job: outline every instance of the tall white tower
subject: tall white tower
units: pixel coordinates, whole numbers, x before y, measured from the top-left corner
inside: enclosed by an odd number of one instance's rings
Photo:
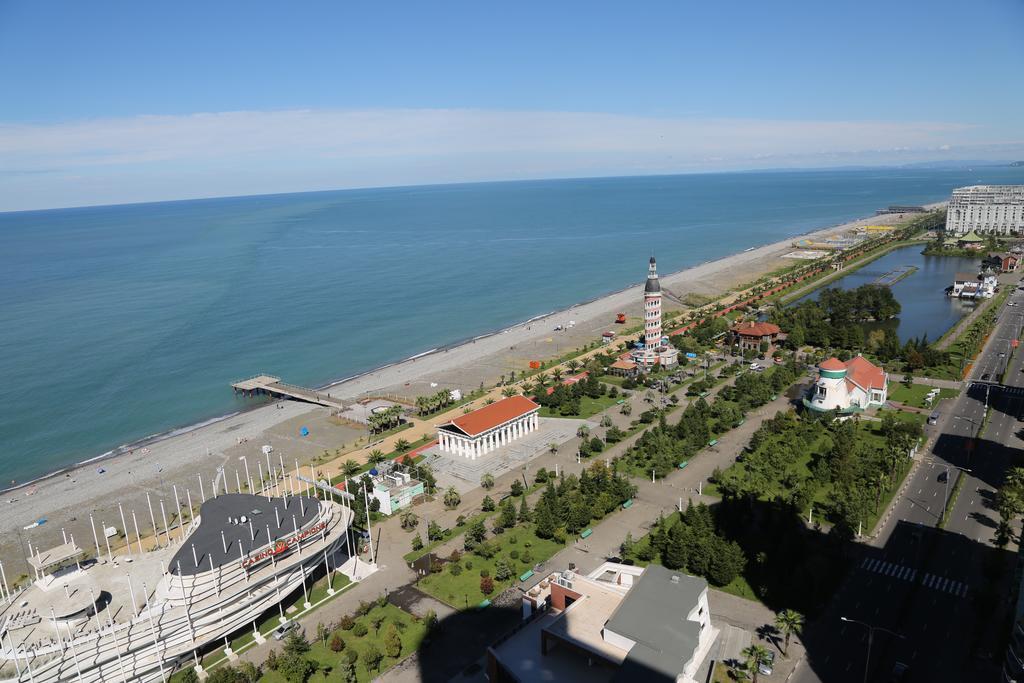
[[[649,262],[649,271],[644,292],[644,362],[648,367],[652,366],[657,362],[658,356],[657,350],[662,340],[662,295],[656,268],[656,259],[652,256]]]

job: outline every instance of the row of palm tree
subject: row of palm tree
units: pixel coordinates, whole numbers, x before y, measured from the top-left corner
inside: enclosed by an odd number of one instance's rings
[[[367,422],[370,431],[375,434],[396,427],[401,424],[404,408],[399,405],[392,405],[385,408],[375,410],[368,415]]]
[[[415,403],[417,411],[421,416],[436,412],[452,404],[453,400],[450,389],[443,389],[433,394],[417,397]]]

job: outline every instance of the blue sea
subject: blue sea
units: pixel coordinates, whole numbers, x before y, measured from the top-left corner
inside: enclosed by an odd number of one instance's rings
[[[946,199],[953,187],[976,183],[1023,183],[1024,167],[965,170],[869,170],[720,174],[494,183],[341,191],[172,202],[0,214],[0,376],[6,399],[0,412],[0,481],[24,481],[101,454],[123,444],[239,410],[244,404],[232,396],[230,381],[267,371],[303,385],[320,385],[589,299],[639,281],[652,251],[664,273],[865,215],[891,203],[916,204]]]

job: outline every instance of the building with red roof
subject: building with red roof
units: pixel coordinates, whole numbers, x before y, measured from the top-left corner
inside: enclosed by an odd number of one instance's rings
[[[805,408],[821,412],[835,410],[843,414],[849,414],[883,406],[887,400],[888,375],[885,371],[872,363],[862,356],[858,355],[845,362],[832,357],[819,364],[819,377],[808,396],[804,401]]]
[[[746,350],[759,351],[761,343],[767,343],[771,347],[780,339],[781,329],[773,323],[748,321],[738,323],[729,329],[729,346],[738,346],[741,352]]]
[[[526,435],[539,427],[539,405],[525,396],[513,396],[501,400],[456,418],[449,422],[438,426],[438,443],[440,450],[471,459],[475,459]]]

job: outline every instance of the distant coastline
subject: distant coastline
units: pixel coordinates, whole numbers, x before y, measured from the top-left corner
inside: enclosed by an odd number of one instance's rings
[[[339,388],[353,381],[372,376],[390,368],[461,348],[476,341],[491,338],[544,319],[565,314],[581,306],[594,303],[625,292],[640,285],[642,281],[638,280],[620,288],[604,292],[566,307],[534,315],[524,320],[467,337],[350,375],[310,387],[318,391],[328,392]],[[228,413],[209,417],[193,423],[176,427],[116,446],[98,455],[58,468],[27,481],[0,488],[0,494],[27,488],[52,478],[83,468],[97,465],[103,462],[223,422],[239,415],[265,407],[274,401],[256,403]],[[855,223],[871,220],[872,216],[865,216],[852,221],[840,222],[820,228],[795,233],[778,242],[756,244],[743,249],[669,273],[664,278],[667,282],[695,268],[725,261],[765,247],[781,247],[792,240],[842,229]],[[942,205],[944,201],[926,205],[930,208]]]

